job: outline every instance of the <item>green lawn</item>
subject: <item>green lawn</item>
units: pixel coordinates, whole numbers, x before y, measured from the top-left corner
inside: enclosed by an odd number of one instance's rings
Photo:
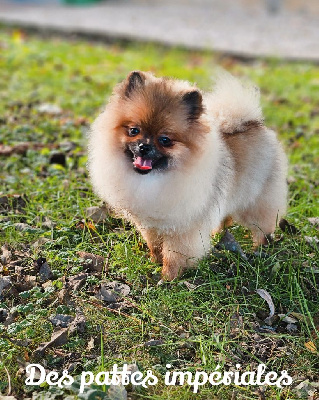
[[[77,388],[61,389],[44,384],[36,388],[25,385],[25,368],[28,363],[39,363],[50,370],[68,369],[74,378],[84,371],[108,370],[115,364],[136,363],[141,373],[150,368],[159,379],[158,384],[147,388],[129,386],[127,396],[132,399],[178,400],[195,399],[288,399],[305,398],[316,390],[319,378],[319,252],[314,237],[318,237],[318,222],[310,218],[319,217],[318,191],[319,181],[319,67],[309,63],[290,63],[279,60],[242,61],[209,53],[172,49],[150,44],[117,44],[107,45],[50,38],[45,39],[2,28],[0,32],[0,144],[0,240],[2,248],[0,288],[4,286],[0,301],[0,393],[20,398],[29,397],[36,399],[124,399],[123,394],[111,394],[107,387],[94,388],[77,397]],[[266,124],[277,130],[289,157],[289,207],[286,219],[294,226],[283,232],[278,228],[275,242],[259,254],[252,254],[249,233],[239,226],[232,227],[231,232],[248,255],[247,260],[227,250],[213,251],[211,257],[200,262],[198,269],[189,272],[177,281],[157,286],[161,267],[152,263],[145,244],[133,227],[109,214],[98,224],[87,217],[87,208],[100,205],[99,199],[92,193],[86,169],[86,136],[89,126],[111,93],[112,87],[134,69],[152,71],[156,74],[194,81],[203,89],[209,89],[214,71],[219,65],[239,76],[250,79],[261,87]],[[256,369],[260,363],[279,373],[286,368],[294,383],[286,388],[206,384],[195,395],[189,385],[167,386],[163,382],[167,363],[172,365],[172,370],[213,372],[218,364],[223,372],[240,364],[242,372]],[[67,337],[41,349],[40,343],[49,342],[55,327],[49,319],[57,314],[86,319],[84,324],[75,323],[75,329],[69,328]],[[125,295],[110,303],[97,299],[100,286],[115,281],[128,285]],[[271,326],[264,321],[269,313],[268,304],[256,293],[256,289],[268,290],[275,306],[275,317]],[[86,252],[104,257],[103,267],[94,272],[77,252]],[[41,257],[47,260],[48,270],[41,266]],[[47,104],[59,106],[43,112]],[[289,326],[283,316],[293,318]],[[23,149],[16,144],[26,143]]]

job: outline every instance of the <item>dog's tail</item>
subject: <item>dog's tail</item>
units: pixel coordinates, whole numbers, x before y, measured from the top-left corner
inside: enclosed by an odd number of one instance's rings
[[[226,71],[223,71],[218,74],[214,88],[208,97],[208,108],[209,114],[212,114],[222,133],[227,133],[229,134],[246,131],[251,128],[263,125],[263,117],[260,105],[260,94],[259,89],[251,84],[245,84]]]

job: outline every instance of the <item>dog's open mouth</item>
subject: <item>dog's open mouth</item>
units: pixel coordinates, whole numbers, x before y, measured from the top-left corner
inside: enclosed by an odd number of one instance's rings
[[[134,167],[140,170],[145,171],[150,171],[152,168],[153,160],[149,159],[145,159],[141,157],[137,157],[133,162]]]
[[[133,165],[135,171],[140,174],[144,175],[149,173],[153,170],[159,171],[164,170],[166,170],[168,166],[168,157],[163,155],[158,158],[148,158],[135,155],[134,154],[130,149],[126,149],[125,153],[131,161]]]
[[[149,173],[149,171],[150,173],[155,166],[156,169],[156,161],[149,159],[143,158],[139,156],[135,158],[134,158],[133,162],[134,170],[140,174],[144,175]]]

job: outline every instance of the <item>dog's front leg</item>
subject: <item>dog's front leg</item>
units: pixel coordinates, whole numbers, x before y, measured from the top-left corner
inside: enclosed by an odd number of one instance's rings
[[[163,238],[163,265],[162,274],[164,279],[171,280],[181,275],[185,269],[195,266],[199,259],[205,256],[210,250],[210,228],[204,224],[202,226],[194,228],[194,229],[178,235],[165,235]]]
[[[147,229],[139,227],[140,231],[143,237],[147,243],[147,245],[150,250],[151,254],[151,258],[153,262],[161,263],[163,262],[162,251],[162,246],[163,248],[162,241],[163,241],[162,236],[158,234],[158,232],[154,229]]]

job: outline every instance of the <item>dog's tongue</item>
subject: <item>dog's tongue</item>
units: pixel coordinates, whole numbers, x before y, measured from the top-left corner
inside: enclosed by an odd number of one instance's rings
[[[141,157],[137,157],[134,161],[133,163],[136,168],[143,170],[148,170],[152,169],[152,160],[148,159],[144,159]]]

